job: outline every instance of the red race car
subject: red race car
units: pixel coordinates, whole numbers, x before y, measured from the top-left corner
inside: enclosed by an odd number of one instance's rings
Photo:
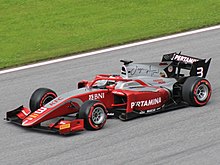
[[[45,88],[39,88],[31,95],[29,108],[21,106],[14,110],[6,113],[6,120],[28,128],[50,132],[56,132],[62,134],[67,134],[86,129],[95,130],[101,129],[105,124],[108,117],[114,117],[123,120],[128,120],[143,115],[155,113],[188,106],[203,106],[208,103],[211,96],[211,86],[208,80],[205,79],[211,59],[206,62],[206,60],[175,53],[171,53],[163,55],[162,61],[157,63],[134,63],[131,61],[120,60],[123,64],[120,75],[97,75],[93,81],[89,81],[83,80],[78,83],[78,89],[62,94],[58,96],[53,90]]]

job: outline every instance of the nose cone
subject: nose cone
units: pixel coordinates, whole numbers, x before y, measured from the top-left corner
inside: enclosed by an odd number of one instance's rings
[[[23,118],[22,125],[23,126],[32,126],[36,124],[37,124],[42,121],[42,119],[46,117],[46,115],[47,117],[50,112],[51,114],[52,109],[46,108],[47,107],[42,107],[40,108],[28,116],[24,119]]]
[[[22,126],[30,126],[33,125],[29,123],[29,120],[25,119],[24,119],[22,123]]]

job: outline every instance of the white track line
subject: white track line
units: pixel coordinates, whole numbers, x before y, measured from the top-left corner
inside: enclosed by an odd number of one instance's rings
[[[204,32],[213,30],[218,29],[220,29],[220,25],[216,25],[218,26],[214,26],[206,28],[196,30],[187,32],[180,33],[163,37],[147,40],[133,43],[119,46],[117,46],[110,48],[99,50],[91,52],[85,53],[80,54],[62,58],[57,59],[43,62],[35,63],[37,64],[32,64],[15,68],[4,70],[0,71],[0,75],[3,74],[18,71],[31,68],[52,64],[65,61],[71,60],[84,57],[95,55],[108,52],[126,48],[147,44],[160,41],[176,38],[180,37],[194,34]]]

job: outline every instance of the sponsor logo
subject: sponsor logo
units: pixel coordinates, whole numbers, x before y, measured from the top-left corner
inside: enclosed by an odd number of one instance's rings
[[[24,110],[20,111],[26,116],[28,116],[28,115],[30,112],[31,111],[27,112]]]
[[[131,76],[138,75],[152,75],[150,76],[156,75],[160,72],[159,71],[158,67],[156,67],[153,65],[135,65],[137,66],[133,66],[128,73],[130,73]]]
[[[70,128],[70,124],[69,123],[67,124],[60,125],[59,129],[61,130],[65,129]]]
[[[139,114],[144,114],[151,113],[161,110],[164,106],[164,105],[158,108],[145,110],[144,111],[140,111]]]
[[[56,98],[49,103],[49,106],[52,107],[56,106],[57,104],[61,102],[62,99],[63,101],[63,98],[61,97],[57,97],[59,98]]]
[[[102,99],[106,96],[105,95],[104,93],[95,93],[97,94],[93,94],[89,95],[89,100],[97,100]]]
[[[171,64],[168,68],[168,72],[173,72],[173,66]]]
[[[48,109],[46,107],[42,107],[40,108],[33,113],[37,114],[40,114],[46,111]]]
[[[114,116],[114,113],[107,113],[108,116]]]
[[[162,84],[166,82],[162,79],[156,79],[158,80],[153,80],[153,82],[155,82],[159,84]]]
[[[43,111],[43,107],[42,107],[36,111],[28,116],[26,121],[22,123],[26,124],[25,123],[34,119],[38,117],[41,111],[42,109]],[[44,111],[45,111],[45,110],[44,109]]]
[[[145,114],[147,112],[143,111],[140,111],[139,114]]]
[[[30,118],[34,118],[38,117],[38,114],[34,114],[36,113],[29,115]]]
[[[150,113],[157,111],[157,109],[151,109],[144,111],[140,111],[139,114],[143,114]]]
[[[179,61],[183,61],[183,62],[192,64],[193,63],[199,60],[194,58],[193,58],[181,55],[175,55],[171,60]]]
[[[131,108],[136,107],[145,107],[158,104],[161,103],[161,97],[157,97],[159,98],[150,99],[150,100],[141,101],[131,102]]]
[[[151,110],[147,110],[147,113],[155,112],[157,109],[149,109]]]

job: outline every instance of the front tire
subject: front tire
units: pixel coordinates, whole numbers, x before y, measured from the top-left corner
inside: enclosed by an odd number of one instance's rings
[[[190,77],[188,78],[187,78],[183,85],[182,92],[183,100],[189,104],[189,105],[196,106],[203,106],[207,104],[211,96],[211,86],[208,80],[205,79],[200,77]]]
[[[35,91],[32,95],[30,99],[29,105],[31,112],[33,112],[37,110],[38,109],[51,101],[55,98],[57,97],[57,95],[53,90],[46,88],[40,88],[36,90]]]
[[[79,117],[80,119],[84,119],[85,128],[89,130],[98,130],[102,128],[105,124],[107,119],[107,112],[105,106],[100,101],[94,100],[89,100],[85,102],[84,102],[79,111]]]

